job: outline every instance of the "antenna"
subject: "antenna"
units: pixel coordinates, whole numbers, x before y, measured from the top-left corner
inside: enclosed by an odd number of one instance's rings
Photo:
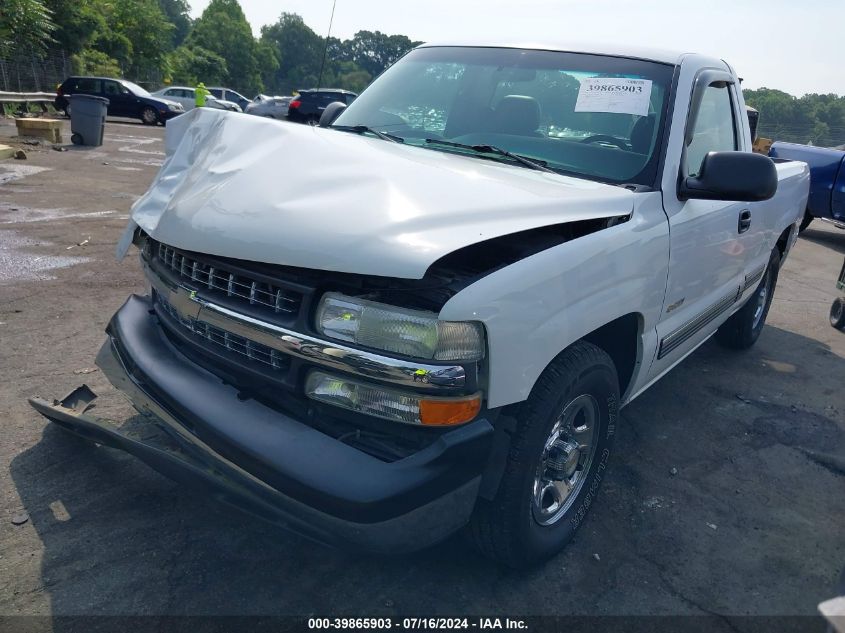
[[[333,0],[332,10],[329,25],[328,32],[326,38],[323,58],[322,61],[318,80],[317,89],[320,90],[326,60],[333,21],[334,14],[335,12],[336,0]]]

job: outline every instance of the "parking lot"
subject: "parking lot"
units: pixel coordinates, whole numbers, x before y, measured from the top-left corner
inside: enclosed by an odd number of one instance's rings
[[[783,268],[767,326],[753,350],[733,354],[710,341],[623,412],[614,457],[598,501],[573,543],[544,566],[515,574],[482,559],[458,536],[432,550],[400,558],[362,557],[331,550],[277,530],[214,500],[190,494],[128,455],[81,442],[45,422],[26,403],[27,396],[60,397],[84,381],[99,394],[98,415],[130,417],[133,412],[93,366],[107,320],[130,293],[144,290],[136,258],[116,264],[113,251],[134,200],[146,190],[164,158],[164,128],[109,121],[103,147],[55,150],[49,145],[19,145],[12,121],[0,121],[0,141],[24,148],[28,159],[0,161],[0,409],[3,413],[0,461],[0,615],[187,615],[362,615],[507,614],[511,615],[630,614],[811,615],[820,601],[833,596],[845,558],[845,335],[829,327],[827,315],[845,252],[845,233],[816,222],[803,234]],[[737,626],[726,618],[725,631]]]

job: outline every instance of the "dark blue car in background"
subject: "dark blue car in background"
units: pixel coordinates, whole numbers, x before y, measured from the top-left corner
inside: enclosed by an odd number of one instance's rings
[[[108,116],[135,118],[148,125],[163,124],[169,119],[184,113],[184,107],[176,102],[154,97],[143,88],[127,80],[101,77],[84,77],[76,76],[67,79],[58,87],[54,107],[68,115],[70,107],[67,96],[75,94],[84,94],[102,97],[109,99]]]
[[[811,176],[810,190],[806,212],[800,228],[804,230],[814,218],[830,222],[845,230],[845,151],[775,141],[769,152],[770,158],[803,161],[809,165]]]

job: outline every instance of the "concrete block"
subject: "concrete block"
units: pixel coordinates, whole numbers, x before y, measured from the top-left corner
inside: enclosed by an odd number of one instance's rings
[[[15,154],[16,150],[13,148],[6,145],[0,145],[0,160],[5,159],[12,158]]]
[[[19,136],[28,136],[32,137],[43,138],[53,143],[62,143],[62,138],[61,133],[63,124],[62,120],[55,119],[33,118],[18,118],[16,121],[17,131]]]

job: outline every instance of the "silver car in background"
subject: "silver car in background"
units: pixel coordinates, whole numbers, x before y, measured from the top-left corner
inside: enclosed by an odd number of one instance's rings
[[[277,119],[286,119],[289,105],[294,98],[290,96],[270,96],[259,94],[246,107],[245,113]]]
[[[150,94],[154,96],[181,103],[187,112],[195,107],[195,88],[183,86],[169,86]],[[236,103],[216,98],[209,94],[206,98],[206,107],[235,112],[243,112],[242,108]]]

